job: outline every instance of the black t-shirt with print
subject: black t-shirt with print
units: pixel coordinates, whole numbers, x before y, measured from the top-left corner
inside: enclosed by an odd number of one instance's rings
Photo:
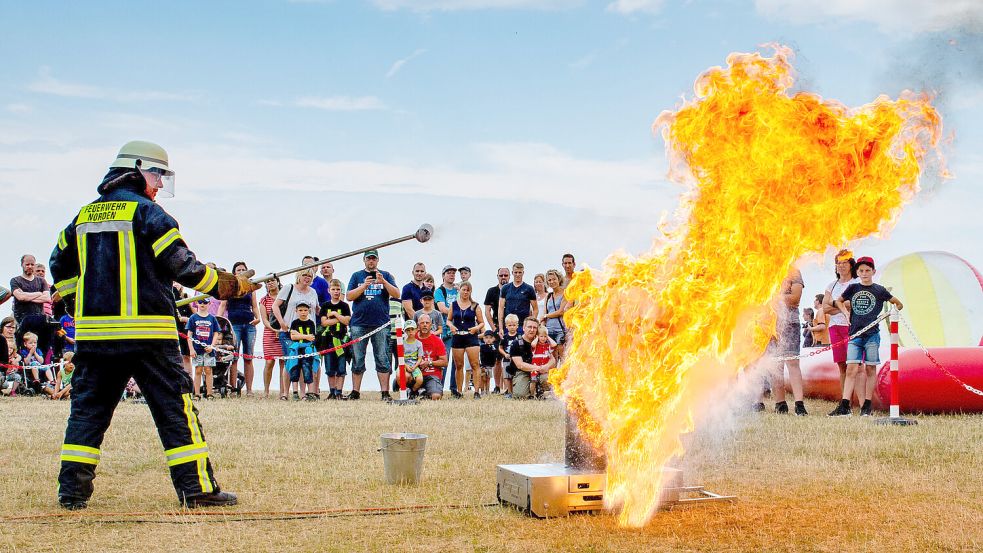
[[[309,319],[305,321],[296,318],[290,325],[290,329],[306,335],[315,335],[315,324],[313,320]],[[297,340],[311,342],[312,340],[307,339]]]
[[[883,312],[883,304],[894,297],[884,286],[874,283],[868,286],[859,283],[855,283],[848,286],[843,292],[842,299],[850,302],[850,308],[851,314],[849,332],[851,336],[874,321]],[[867,338],[879,332],[879,328],[875,326],[860,336]]]
[[[513,340],[509,352],[511,357],[520,357],[525,363],[532,364],[534,350],[531,342],[527,342],[520,334],[517,339]]]
[[[329,300],[320,305],[319,312],[322,316],[326,315],[328,311],[334,311],[343,316],[351,316],[351,307],[344,301],[340,300],[337,304],[333,303]],[[345,338],[347,331],[347,325],[340,323],[336,323],[328,326],[327,335],[336,338],[341,339]]]
[[[516,369],[512,366],[511,359],[511,346],[517,341],[521,341],[521,333],[517,333],[515,336],[511,336],[506,332],[501,342],[502,350],[506,352],[506,355],[503,361],[503,365],[507,373],[513,377],[516,373]]]

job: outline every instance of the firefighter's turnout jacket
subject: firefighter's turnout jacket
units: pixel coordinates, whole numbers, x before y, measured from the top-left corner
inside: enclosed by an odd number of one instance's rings
[[[101,458],[101,444],[114,410],[130,377],[135,379],[146,399],[160,436],[171,477],[179,498],[220,491],[212,473],[207,444],[192,401],[192,380],[184,369],[179,349],[172,286],[173,280],[212,296],[217,290],[218,272],[199,262],[186,246],[175,220],[154,202],[137,191],[145,183],[138,173],[124,177],[124,186],[107,191],[100,187],[101,197],[82,208],[71,224],[60,233],[49,263],[58,293],[73,305],[76,322],[76,349],[71,410],[62,449],[58,496],[86,500],[92,495],[95,470]]]
[[[77,351],[106,351],[107,346],[117,351],[135,350],[143,345],[178,340],[172,286],[174,281],[204,293],[212,293],[217,286],[218,276],[215,270],[199,262],[188,249],[181,235],[176,221],[154,202],[133,190],[124,188],[110,191],[82,208],[71,224],[59,234],[57,245],[49,262],[57,292],[67,301],[74,299]]]

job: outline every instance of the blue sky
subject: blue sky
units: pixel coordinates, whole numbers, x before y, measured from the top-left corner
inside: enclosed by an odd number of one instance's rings
[[[916,250],[949,250],[983,266],[978,210],[983,166],[981,7],[975,0],[934,3],[905,0],[768,0],[722,2],[529,0],[228,1],[224,2],[0,2],[0,190],[4,207],[0,260],[10,277],[18,273],[17,258],[27,251],[46,259],[59,230],[92,194],[119,146],[130,139],[152,139],[167,148],[177,173],[178,197],[160,202],[181,221],[183,234],[200,256],[227,266],[243,258],[261,273],[295,265],[303,254],[328,255],[410,232],[424,220],[437,226],[438,238],[427,246],[402,245],[382,254],[381,266],[407,281],[413,261],[422,258],[435,273],[444,263],[471,265],[479,288],[491,286],[495,268],[521,259],[535,273],[556,265],[565,250],[596,268],[612,250],[643,251],[648,247],[662,213],[675,207],[681,188],[666,181],[663,144],[649,129],[656,116],[691,94],[693,80],[708,67],[723,64],[728,53],[778,41],[796,48],[800,87],[853,106],[925,84],[940,92],[946,129],[956,134],[946,152],[955,178],[915,201],[888,239],[867,240],[856,247],[883,260]],[[831,271],[828,261],[804,267],[807,289],[821,289]],[[337,264],[344,280],[361,264],[357,261]]]

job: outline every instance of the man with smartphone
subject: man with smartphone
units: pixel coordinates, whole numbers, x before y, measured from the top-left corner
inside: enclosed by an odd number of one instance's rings
[[[391,273],[378,269],[378,250],[368,250],[363,255],[364,269],[353,274],[348,285],[347,301],[352,302],[352,317],[350,323],[350,332],[352,339],[358,339],[388,322],[390,317],[389,304],[390,297],[400,300],[400,292]],[[359,341],[354,344],[352,374],[353,390],[346,399],[356,400],[360,398],[360,388],[363,375],[366,369],[366,359],[368,344],[372,345],[377,374],[382,392],[381,399],[385,401],[392,399],[388,391],[389,376],[392,370],[389,361],[388,331],[381,331],[374,334],[366,341]]]

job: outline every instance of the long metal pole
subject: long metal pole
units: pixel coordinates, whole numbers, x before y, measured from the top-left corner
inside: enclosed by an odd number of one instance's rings
[[[414,239],[422,243],[428,241],[432,236],[434,231],[432,226],[428,224],[423,224],[412,234],[368,246],[314,262],[289,269],[253,278],[249,280],[255,284],[263,283],[280,277],[316,267],[331,262],[355,256],[370,250],[379,249]],[[180,307],[193,302],[210,298],[208,294],[201,294],[196,296],[180,300],[175,304]]]

